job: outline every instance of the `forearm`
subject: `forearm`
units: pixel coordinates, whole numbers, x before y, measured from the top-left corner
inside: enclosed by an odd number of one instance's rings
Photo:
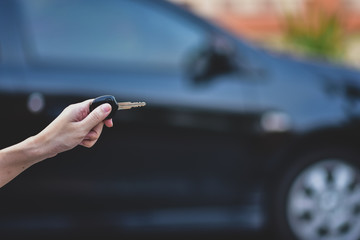
[[[7,183],[20,174],[20,173],[34,164],[47,158],[50,157],[45,150],[44,143],[40,136],[35,136],[27,139],[17,144],[7,148],[0,150],[0,187],[4,186]]]

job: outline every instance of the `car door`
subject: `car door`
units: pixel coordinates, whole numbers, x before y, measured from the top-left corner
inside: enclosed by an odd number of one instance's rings
[[[62,154],[29,170],[18,184],[25,184],[36,200],[40,195],[46,199],[37,205],[39,209],[58,210],[62,208],[95,211],[111,211],[135,209],[154,209],[174,207],[197,206],[208,204],[222,205],[232,203],[240,204],[248,195],[241,191],[244,185],[248,191],[251,183],[243,180],[252,176],[253,164],[247,162],[253,149],[248,126],[243,125],[241,94],[247,77],[229,70],[205,77],[205,81],[195,81],[187,71],[188,64],[195,64],[194,59],[209,43],[214,35],[223,36],[199,20],[178,10],[171,5],[157,1],[85,1],[34,1],[21,0],[18,4],[22,18],[21,33],[24,38],[24,47],[27,63],[22,76],[27,94],[36,93],[46,104],[40,112],[48,117],[46,122],[54,118],[64,107],[73,102],[105,94],[114,95],[118,101],[147,101],[146,108],[118,112],[114,120],[116,126],[112,129],[105,129],[101,139],[93,149],[78,148],[70,152]],[[83,201],[90,196],[92,201]],[[59,198],[63,204],[59,206]]]

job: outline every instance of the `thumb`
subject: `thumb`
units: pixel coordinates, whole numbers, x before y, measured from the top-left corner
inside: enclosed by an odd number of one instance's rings
[[[107,103],[105,103],[96,108],[91,112],[89,114],[86,118],[81,121],[81,122],[85,127],[86,129],[90,130],[100,123],[101,122],[105,120],[105,119],[110,113],[112,109],[111,105]]]

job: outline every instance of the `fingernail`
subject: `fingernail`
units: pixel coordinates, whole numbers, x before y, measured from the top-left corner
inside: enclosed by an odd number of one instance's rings
[[[101,107],[103,111],[103,112],[107,112],[111,111],[111,105],[109,104],[103,104]]]

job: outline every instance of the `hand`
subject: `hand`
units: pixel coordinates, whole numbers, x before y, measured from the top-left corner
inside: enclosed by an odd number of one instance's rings
[[[89,106],[93,100],[88,100],[81,103],[71,105],[64,109],[62,113],[40,133],[21,142],[12,146],[0,150],[0,188],[10,181],[23,171],[32,165],[45,159],[57,155],[57,154],[71,149],[78,145],[88,147],[92,147],[100,137],[104,124],[108,127],[112,127],[113,123],[111,119],[103,120],[108,116],[111,111],[111,105],[106,103],[98,107],[90,113]]]
[[[41,143],[43,152],[46,158],[51,157],[80,145],[87,147],[92,147],[100,137],[104,124],[108,127],[112,127],[113,125],[112,119],[105,120],[105,119],[111,111],[111,105],[106,103],[98,107],[91,112],[89,111],[89,107],[93,99],[68,106],[58,117],[34,138]]]

